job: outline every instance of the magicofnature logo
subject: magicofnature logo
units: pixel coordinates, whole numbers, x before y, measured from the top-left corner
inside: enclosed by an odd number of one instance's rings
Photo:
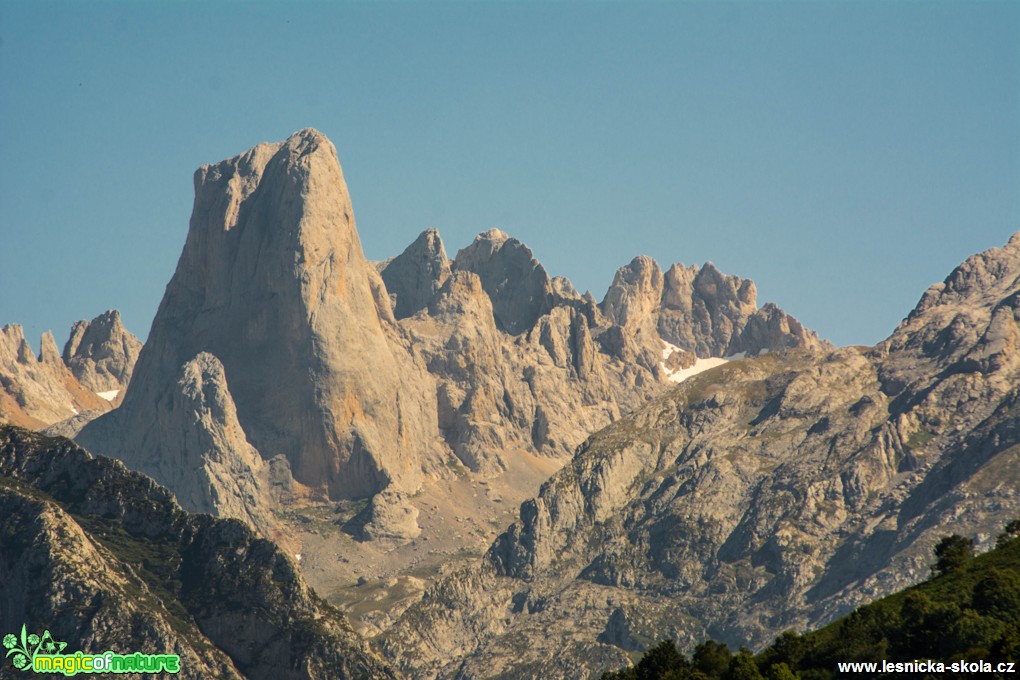
[[[138,652],[123,654],[107,651],[100,654],[90,654],[79,651],[69,654],[63,654],[68,643],[55,640],[47,629],[41,636],[27,631],[27,626],[23,624],[20,635],[8,634],[3,637],[3,644],[7,651],[6,656],[16,669],[38,673],[58,673],[64,675],[118,673],[154,673],[165,672],[176,674],[180,669],[180,656],[175,654],[143,654]]]
[[[32,665],[32,660],[37,653],[53,654],[62,652],[66,647],[67,643],[54,640],[48,629],[40,636],[34,633],[28,635],[24,624],[21,631],[20,644],[15,634],[6,634],[3,639],[3,644],[7,651],[6,658],[14,657],[11,661],[15,668],[22,670],[29,670]]]

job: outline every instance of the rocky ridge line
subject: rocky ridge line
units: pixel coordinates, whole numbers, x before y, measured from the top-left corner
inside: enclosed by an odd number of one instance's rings
[[[452,478],[460,467],[481,478],[498,476],[518,462],[542,468],[528,457],[564,462],[586,436],[646,402],[668,384],[658,327],[662,318],[671,317],[674,331],[685,325],[684,308],[695,316],[731,293],[708,294],[709,283],[660,289],[644,308],[631,310],[625,277],[613,284],[601,309],[590,295],[580,296],[565,278],[551,278],[526,245],[498,230],[484,232],[450,261],[437,230],[426,230],[401,254],[376,268],[364,259],[336,150],[322,134],[308,128],[277,144],[262,144],[234,158],[200,168],[195,174],[195,202],[187,240],[119,409],[84,426],[76,440],[94,451],[114,455],[170,487],[188,510],[211,511],[265,526],[277,500],[291,493],[333,501],[383,495],[356,532],[361,538],[407,541],[419,536],[412,499],[426,481]],[[820,347],[812,333],[791,334],[775,323],[757,337],[765,345]],[[753,285],[714,272],[715,280],[742,285],[739,312],[727,329],[754,315]],[[693,341],[688,350],[722,347],[723,325],[714,309],[693,337],[715,333],[712,345]],[[181,382],[189,372],[203,374],[212,394],[202,396]],[[87,345],[83,330],[68,343],[68,355]],[[180,474],[197,468],[199,476]]]
[[[141,343],[121,325],[119,312],[111,310],[90,321],[78,321],[72,326],[71,334],[62,354],[58,352],[52,333],[47,331],[42,336],[39,356],[35,357],[20,325],[14,324],[0,328],[0,421],[38,429],[67,421],[62,427],[70,434],[76,433],[82,425],[118,404],[127,385]]]
[[[569,464],[545,483],[537,497],[522,504],[518,521],[493,543],[482,561],[439,581],[379,641],[387,655],[413,677],[594,677],[662,637],[674,637],[687,647],[709,636],[733,644],[761,645],[786,628],[814,628],[863,603],[927,576],[931,548],[940,536],[955,532],[991,540],[998,528],[1020,511],[1020,389],[1020,238],[1018,234],[1004,247],[973,256],[928,292],[891,337],[874,348],[847,348],[826,352],[787,350],[733,362],[702,373],[590,437]],[[655,276],[632,276],[624,282],[635,291],[655,291]],[[637,273],[655,271],[646,263],[638,263]]]

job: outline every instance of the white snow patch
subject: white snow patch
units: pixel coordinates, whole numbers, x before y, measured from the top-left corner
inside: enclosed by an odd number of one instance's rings
[[[671,382],[678,383],[682,382],[687,379],[712,368],[725,364],[732,360],[744,359],[746,353],[742,352],[723,358],[715,357],[711,357],[703,359],[697,358],[693,366],[687,368],[674,371],[666,367],[664,362],[660,365]],[[664,347],[663,352],[663,361],[667,360],[674,352],[681,351],[680,348],[662,339]]]
[[[108,401],[112,402],[118,396],[120,389],[108,391],[102,392],[95,393],[100,397]]]

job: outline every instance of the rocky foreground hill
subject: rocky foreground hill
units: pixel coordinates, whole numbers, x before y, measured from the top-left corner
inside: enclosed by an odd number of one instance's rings
[[[521,505],[519,520],[495,540],[482,560],[438,582],[379,640],[387,655],[413,677],[584,677],[628,663],[628,654],[666,636],[688,647],[708,636],[735,645],[759,646],[784,629],[817,627],[853,607],[925,577],[936,538],[953,532],[990,539],[1020,508],[1020,233],[1005,246],[969,258],[943,282],[932,287],[889,339],[872,348],[852,347],[827,352],[783,351],[729,363],[696,376],[589,438],[567,466],[545,483],[537,497]]]
[[[368,649],[341,613],[323,601],[304,583],[293,560],[270,542],[259,538],[241,522],[184,513],[166,490],[111,459],[95,457],[65,439],[45,437],[17,427],[0,426],[0,611],[0,632],[48,630],[54,639],[68,642],[67,654],[79,650],[96,653],[109,649],[120,653],[179,654],[182,678],[340,678],[363,679],[396,677],[395,673]],[[0,676],[14,673],[9,658],[0,669]]]

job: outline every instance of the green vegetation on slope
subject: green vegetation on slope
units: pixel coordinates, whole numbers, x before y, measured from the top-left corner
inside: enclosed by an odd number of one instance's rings
[[[672,641],[664,641],[647,651],[635,667],[603,673],[602,680],[786,680],[793,679],[824,680],[841,676],[838,669],[839,662],[903,662],[925,659],[949,663],[956,661],[1020,662],[1020,519],[1009,523],[992,551],[974,558],[971,540],[956,535],[945,538],[936,547],[931,580],[871,603],[817,631],[803,635],[786,631],[768,648],[756,655],[745,649],[732,653],[725,645],[711,640],[698,645],[690,656],[680,654]],[[876,672],[871,677],[895,677]]]

